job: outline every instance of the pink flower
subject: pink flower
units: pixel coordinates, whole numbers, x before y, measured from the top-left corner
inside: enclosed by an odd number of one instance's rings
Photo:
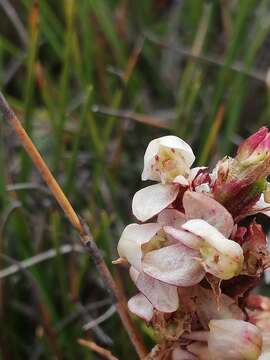
[[[185,211],[185,215],[177,215],[174,210],[165,210],[167,214],[171,211],[173,211],[172,215],[178,223],[176,227],[167,217],[167,221],[170,222],[170,226],[164,226],[165,232],[173,237],[187,246],[200,252],[201,261],[206,271],[221,279],[229,279],[237,275],[241,272],[243,264],[243,252],[241,246],[234,241],[228,239],[233,229],[234,224],[231,216],[227,210],[220,204],[209,196],[204,194],[188,191],[186,191],[183,197],[183,206]]]
[[[144,168],[142,174],[142,180],[154,180],[162,183],[149,186],[138,191],[134,196],[132,204],[133,213],[137,219],[143,222],[148,220],[170,205],[177,197],[180,186],[188,187],[201,168],[190,169],[191,166],[195,159],[193,152],[189,145],[182,140],[175,136],[170,135],[156,139],[150,142],[146,150],[144,158]]]
[[[200,282],[205,275],[205,271],[198,260],[199,254],[198,252],[176,241],[173,241],[162,229],[162,225],[158,223],[149,223],[145,224],[130,224],[124,230],[118,244],[118,252],[121,257],[126,259],[131,265],[131,276],[136,286],[151,304],[156,309],[163,312],[173,312],[177,310],[179,303],[177,291],[177,286],[191,286]],[[141,297],[132,300],[130,308],[134,313],[139,314],[139,310],[135,310],[138,303],[138,299],[145,304],[146,308],[145,312],[149,315],[150,308],[148,302]],[[143,315],[147,320],[147,315]]]
[[[270,136],[268,128],[263,127],[256,132],[256,133],[252,135],[244,141],[241,144],[238,149],[236,159],[243,164],[241,166],[249,166],[255,163],[259,163],[265,159],[270,156]]]

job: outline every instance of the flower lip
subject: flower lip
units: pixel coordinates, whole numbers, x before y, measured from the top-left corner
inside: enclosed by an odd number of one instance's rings
[[[200,219],[194,219],[188,221],[183,225],[183,229],[191,232],[207,241],[210,245],[214,247],[219,251],[228,255],[242,256],[243,252],[239,244],[232,240],[225,238],[216,228],[205,221]]]
[[[243,251],[240,245],[234,241],[226,238],[214,227],[203,220],[195,219],[186,222],[182,227],[185,230],[189,231],[202,239],[201,244],[199,241],[197,250],[199,250],[202,258],[202,261],[206,271],[223,280],[226,280],[238,275],[242,270],[244,258],[243,255]],[[196,245],[196,241],[192,243]]]

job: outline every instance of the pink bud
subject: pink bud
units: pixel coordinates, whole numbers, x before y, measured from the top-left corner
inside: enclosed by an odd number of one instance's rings
[[[270,174],[270,134],[268,128],[264,127],[244,141],[239,147],[235,159],[231,158],[226,158],[219,162],[214,170],[212,177],[214,181],[213,188],[214,198],[224,205],[233,215],[238,216],[248,211],[254,205],[266,188],[266,182],[265,177]]]
[[[269,152],[270,150],[270,136],[268,128],[264,127],[260,128],[256,133],[252,135],[243,142],[239,146],[236,158],[239,162],[240,161],[252,160],[252,157],[258,157],[262,156],[263,152]]]

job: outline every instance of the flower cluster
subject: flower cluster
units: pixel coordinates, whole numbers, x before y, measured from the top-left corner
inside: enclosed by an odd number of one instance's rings
[[[145,153],[142,180],[152,180],[158,183],[139,190],[133,198],[132,210],[139,223],[130,224],[124,229],[118,245],[119,261],[129,262],[130,268],[130,276],[139,291],[128,303],[129,310],[144,320],[157,334],[158,344],[149,355],[148,359],[196,360],[194,359],[247,360],[266,359],[270,351],[270,330],[259,325],[258,315],[250,305],[248,295],[257,284],[264,271],[269,265],[269,258],[265,233],[262,227],[256,220],[256,213],[270,214],[269,186],[266,179],[270,172],[270,135],[267,128],[262,128],[241,144],[235,158],[226,157],[218,163],[211,173],[206,167],[192,167],[195,157],[190,146],[176,136],[167,136],[150,141]]]

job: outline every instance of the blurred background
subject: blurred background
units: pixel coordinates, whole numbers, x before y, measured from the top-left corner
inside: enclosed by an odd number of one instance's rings
[[[212,167],[223,154],[232,154],[242,139],[270,121],[270,46],[270,0],[58,0],[0,0],[0,86],[79,214],[87,221],[111,271],[128,296],[135,293],[126,269],[111,265],[111,261],[117,257],[116,246],[124,225],[134,220],[131,211],[131,201],[133,193],[143,186],[140,179],[144,150],[151,139],[168,134],[176,134],[191,144],[196,155],[196,165],[208,164]],[[99,359],[98,355],[76,343],[79,337],[88,338],[109,349],[121,359],[136,359],[136,355],[122,327],[115,309],[91,260],[81,247],[77,237],[21,147],[9,126],[1,121],[0,126],[0,347],[0,359]],[[149,347],[153,344],[153,334],[141,321],[135,320]]]

